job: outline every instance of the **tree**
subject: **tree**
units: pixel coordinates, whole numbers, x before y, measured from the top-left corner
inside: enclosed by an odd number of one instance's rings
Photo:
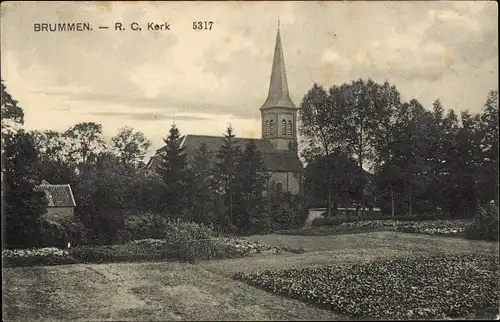
[[[62,137],[69,140],[70,148],[68,155],[69,160],[76,163],[79,167],[87,168],[94,163],[98,153],[106,147],[102,135],[102,125],[92,122],[83,122],[73,126],[63,133]]]
[[[320,86],[314,84],[312,89],[305,95],[300,108],[300,132],[308,144],[304,154],[307,162],[320,155],[329,157],[334,151],[355,156],[360,170],[374,160],[374,151],[377,143],[374,138],[386,134],[383,129],[377,129],[378,121],[383,121],[390,125],[391,114],[382,108],[384,104],[388,104],[399,99],[398,93],[387,84],[381,86],[371,80],[366,81],[360,80],[339,86],[334,86],[327,92]],[[327,191],[326,201],[327,205],[327,212],[331,215],[331,191]],[[364,194],[360,194],[358,203],[364,211]],[[333,180],[329,173],[325,173],[329,181]],[[329,189],[333,184],[326,184],[325,187]],[[378,142],[380,150],[384,144]],[[379,141],[385,141],[379,138]]]
[[[442,209],[445,213],[454,216],[458,215],[461,210],[457,208],[460,198],[461,191],[460,177],[463,175],[460,173],[459,166],[462,158],[457,140],[460,126],[457,115],[450,109],[442,121],[442,127],[440,135],[440,144],[438,148],[438,157],[439,163],[434,160],[434,181],[431,185],[432,188],[429,193],[434,201],[436,206]]]
[[[228,208],[229,213],[225,220],[226,222],[222,224],[227,226],[229,228],[234,229],[233,216],[233,194],[236,188],[237,170],[237,162],[241,152],[240,146],[236,143],[234,134],[231,126],[228,126],[227,131],[224,135],[223,142],[216,155],[215,172],[216,180],[217,184],[223,188],[224,192],[224,205]]]
[[[43,131],[45,132],[35,131],[30,132],[34,140],[35,147],[39,154],[40,170],[44,179],[52,184],[67,184],[76,182],[76,164],[72,163],[68,156],[70,147],[68,143],[59,132],[50,130]]]
[[[347,148],[345,140],[346,134],[345,124],[343,118],[346,114],[344,97],[345,85],[338,87],[334,86],[327,93],[323,87],[315,84],[307,93],[302,100],[299,111],[300,123],[299,131],[302,137],[306,140],[307,146],[304,157],[307,159],[319,154],[324,155],[329,155],[335,150],[344,150]]]
[[[10,94],[8,93],[5,85],[3,79],[1,81],[1,111],[2,131],[2,135],[9,133],[16,130],[19,126],[24,124],[24,113],[21,107],[18,106],[18,101],[14,100]]]
[[[135,210],[134,198],[135,192],[130,189],[133,185],[134,174],[130,172],[128,168],[121,164],[113,154],[108,153],[100,153],[96,158],[96,166],[88,169],[84,175],[80,177],[76,186],[77,192],[75,196],[77,207],[77,214],[89,232],[89,237],[93,243],[104,244],[112,244],[120,241],[119,233],[124,224],[124,218],[127,212]]]
[[[117,135],[111,138],[111,147],[115,152],[123,163],[124,163],[137,168],[142,164],[144,157],[147,151],[151,145],[151,141],[148,140],[143,133],[138,131],[134,132],[133,127],[125,126],[118,131]]]
[[[158,168],[158,172],[164,184],[165,190],[166,209],[171,214],[180,215],[183,208],[187,201],[187,182],[188,178],[187,163],[187,157],[184,152],[184,148],[180,146],[180,134],[178,129],[174,123],[169,131],[169,135],[164,140],[166,146],[160,163]]]
[[[252,218],[258,215],[258,208],[262,202],[266,183],[269,178],[260,154],[254,141],[250,140],[245,146],[242,154],[240,155],[236,164],[236,172],[237,176],[236,185],[236,202],[237,216],[235,219],[235,224],[242,232],[246,232],[251,228]]]
[[[46,211],[47,200],[46,200],[43,192],[36,191],[35,187],[41,184],[42,178],[38,167],[38,156],[34,146],[32,136],[21,130],[11,135],[5,142],[5,151],[3,154],[4,172],[3,170],[4,181],[2,189],[6,231],[6,242],[9,247],[32,246],[36,246],[39,222],[40,218]]]
[[[372,161],[373,155],[373,120],[376,113],[377,98],[380,86],[369,78],[366,82],[360,79],[345,87],[343,97],[344,97],[347,110],[347,116],[345,120],[347,131],[346,141],[348,142],[349,150],[353,152],[357,160],[359,168],[362,172],[364,164]],[[361,213],[364,214],[365,209],[364,194],[361,194],[359,202],[362,210]]]
[[[213,184],[213,175],[211,165],[212,155],[212,151],[208,150],[206,143],[202,142],[198,148],[193,152],[193,159],[191,163],[189,186],[189,212],[191,216],[191,220],[199,223],[210,224],[217,220],[217,215],[215,207],[215,192]]]
[[[405,103],[396,111],[398,122],[395,133],[395,154],[394,163],[398,167],[400,172],[404,177],[404,188],[406,191],[406,209],[409,216],[413,216],[413,208],[415,201],[420,199],[425,193],[429,185],[429,178],[426,174],[430,171],[429,167],[427,146],[429,141],[431,120],[430,112],[426,111],[420,103],[413,98],[409,103]]]
[[[18,101],[14,100],[10,94],[8,93],[5,85],[3,79],[1,81],[1,146],[2,156],[4,152],[4,145],[6,144],[6,140],[13,138],[13,134],[14,134],[20,129],[21,129],[24,123],[24,113],[21,107],[18,106]],[[2,163],[2,170],[3,168],[3,161]]]
[[[312,162],[307,165],[305,172],[305,183],[308,188],[308,194],[313,198],[319,198],[325,200],[327,191],[331,191],[332,209],[336,210],[339,205],[348,206],[349,201],[357,199],[361,193],[366,179],[363,172],[361,172],[355,160],[350,156],[344,153],[337,152],[327,156],[319,156]]]
[[[499,193],[498,170],[498,156],[499,152],[498,148],[499,126],[498,91],[490,91],[487,98],[484,109],[479,117],[478,131],[480,136],[479,141],[481,153],[481,163],[478,176],[479,186],[481,199],[483,203],[488,202],[491,200],[498,200]]]
[[[345,84],[340,87],[333,86],[327,93],[323,87],[316,84],[314,84],[311,90],[307,92],[302,101],[300,106],[299,113],[300,121],[299,132],[305,140],[307,145],[302,155],[308,163],[315,159],[318,155],[329,156],[336,150],[341,151],[346,151],[348,147],[346,143],[347,129],[344,122],[347,113],[344,98]],[[331,215],[331,190],[327,190],[326,196],[327,208],[327,213]],[[326,172],[327,180],[331,179],[330,173]],[[328,184],[325,188],[329,189],[332,184]]]
[[[394,138],[395,128],[397,121],[395,112],[400,108],[401,104],[400,94],[396,87],[391,85],[386,81],[379,89],[376,99],[374,114],[370,128],[373,147],[374,151],[373,162],[375,172],[378,174],[378,181],[382,191],[385,193],[388,187],[388,191],[391,207],[391,216],[395,217],[395,204],[394,187],[398,174],[393,165],[394,151]]]

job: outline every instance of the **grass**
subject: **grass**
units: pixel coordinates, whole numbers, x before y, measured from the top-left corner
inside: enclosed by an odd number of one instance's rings
[[[423,235],[391,232],[377,232],[353,235],[317,236],[296,236],[276,235],[254,236],[247,238],[271,245],[281,245],[293,248],[304,248],[307,252],[302,254],[285,253],[278,255],[259,255],[238,259],[202,261],[195,264],[167,262],[157,263],[130,263],[84,264],[37,267],[4,268],[4,316],[6,321],[65,320],[168,320],[329,320],[348,319],[348,317],[295,300],[276,295],[232,279],[235,273],[241,271],[250,273],[255,271],[318,267],[329,265],[364,263],[382,259],[394,259],[421,255],[458,254],[498,254],[498,243]]]
[[[4,277],[6,281],[4,315],[6,321],[26,321],[55,319],[74,320],[127,320],[131,321],[160,320],[164,321],[175,320],[306,320],[312,317],[321,320],[342,319],[338,314],[310,306],[302,302],[277,296],[223,276],[217,275],[197,266],[184,263],[115,263],[113,264],[72,265],[64,266],[17,268],[7,269]]]
[[[458,254],[482,254],[487,255],[498,254],[499,250],[498,243],[482,241],[476,241],[447,237],[391,232],[372,232],[370,233],[321,236],[296,236],[275,234],[269,235],[259,235],[248,237],[248,239],[262,242],[269,245],[287,246],[293,248],[304,248],[306,252],[302,254],[285,254],[270,256],[256,256],[247,258],[200,262],[201,265],[212,272],[230,277],[239,272],[254,272],[271,269],[281,269],[315,267],[330,265],[366,262],[382,259],[391,259],[423,255]]]

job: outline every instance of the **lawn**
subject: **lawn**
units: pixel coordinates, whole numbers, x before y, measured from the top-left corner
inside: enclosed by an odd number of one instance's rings
[[[455,238],[392,232],[377,232],[373,233],[331,236],[292,236],[276,235],[254,236],[248,238],[272,245],[281,245],[293,248],[304,248],[307,253],[259,254],[246,258],[204,261],[195,264],[170,262],[154,263],[129,263],[83,264],[37,267],[4,268],[4,317],[5,321],[48,320],[60,319],[71,320],[268,320],[332,320],[347,319],[344,315],[300,301],[268,292],[231,278],[237,272],[251,273],[264,270],[303,269],[326,266],[363,263],[374,261],[416,257],[422,255],[468,255],[472,254],[487,255],[498,254],[498,243],[467,240]]]
[[[280,297],[229,278],[212,273],[198,266],[185,263],[162,262],[164,263],[143,263],[83,264],[42,267],[24,267],[4,269],[4,321],[55,320],[59,319],[70,320],[158,321],[185,320],[306,320],[311,318],[322,320],[337,320],[343,317],[330,311],[321,309],[296,300]]]

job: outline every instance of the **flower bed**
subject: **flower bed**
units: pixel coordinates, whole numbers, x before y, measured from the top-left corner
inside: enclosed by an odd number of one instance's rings
[[[365,220],[359,221],[346,222],[338,224],[317,226],[300,230],[284,232],[283,233],[288,234],[321,235],[335,233],[354,233],[376,231],[392,231],[435,235],[442,235],[451,236],[463,234],[469,224],[469,221],[463,220],[443,220],[421,221],[382,220]]]
[[[304,252],[304,249],[295,249],[283,246],[275,246],[264,244],[260,242],[256,242],[247,240],[242,238],[221,238],[218,242],[226,248],[228,253],[233,253],[237,256],[234,257],[240,257],[247,256],[258,253],[262,253],[279,254],[283,252],[302,253]]]
[[[355,265],[285,270],[281,271],[265,271],[258,273],[237,273],[234,278],[269,291],[319,305],[344,314],[359,318],[386,319],[434,319],[467,317],[492,318],[498,314],[498,304],[500,299],[498,285],[499,276],[498,257],[493,256],[467,255],[445,256],[400,259],[388,261],[381,261]]]
[[[69,251],[52,247],[46,247],[48,248],[32,249],[20,249],[10,250],[8,249],[2,250],[2,257],[3,263],[6,267],[25,266],[50,265],[70,264],[78,262],[74,258],[70,256]]]
[[[159,261],[190,261],[216,259],[237,258],[248,256],[257,253],[271,253],[278,254],[282,252],[292,252],[299,253],[305,251],[301,249],[295,249],[277,246],[270,246],[257,242],[253,242],[240,238],[214,238],[190,240],[181,245],[177,242],[172,244],[172,239],[149,239],[134,240],[128,244],[114,245],[91,245],[79,246],[66,250],[55,248],[49,248],[22,250],[3,250],[2,256],[7,266],[25,266],[66,264],[82,262],[88,263]]]
[[[302,249],[296,249],[280,246],[273,246],[251,241],[241,238],[212,238],[210,239],[204,239],[192,240],[187,243],[185,255],[182,259],[191,261],[202,260],[218,259],[239,258],[258,253],[263,253],[278,254],[284,252],[291,252],[300,253],[305,251]],[[133,244],[140,245],[148,245],[151,247],[168,247],[169,243],[164,240],[147,239],[130,242]]]

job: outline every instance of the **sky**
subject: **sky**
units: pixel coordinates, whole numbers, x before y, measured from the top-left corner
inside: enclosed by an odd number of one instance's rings
[[[182,134],[221,135],[230,123],[239,137],[260,137],[260,108],[267,96],[278,18],[280,27],[291,99],[298,105],[315,82],[326,87],[350,82],[362,78],[382,82],[386,80],[397,87],[405,101],[415,98],[430,110],[433,101],[439,98],[447,110],[480,112],[490,90],[498,89],[498,8],[496,2],[411,2],[332,2],[123,2],[1,2],[1,76],[8,91],[25,111],[25,129],[62,131],[79,122],[96,122],[102,124],[105,136],[110,137],[126,124],[144,133],[153,143],[148,156],[163,144],[163,139],[174,121]],[[89,22],[94,30],[86,32],[34,32],[34,23],[56,23]],[[212,30],[193,30],[193,21],[213,21]],[[169,25],[170,31],[147,31],[149,22]],[[121,22],[127,30],[114,31],[114,22]],[[131,22],[137,22],[142,31],[130,31]]]

